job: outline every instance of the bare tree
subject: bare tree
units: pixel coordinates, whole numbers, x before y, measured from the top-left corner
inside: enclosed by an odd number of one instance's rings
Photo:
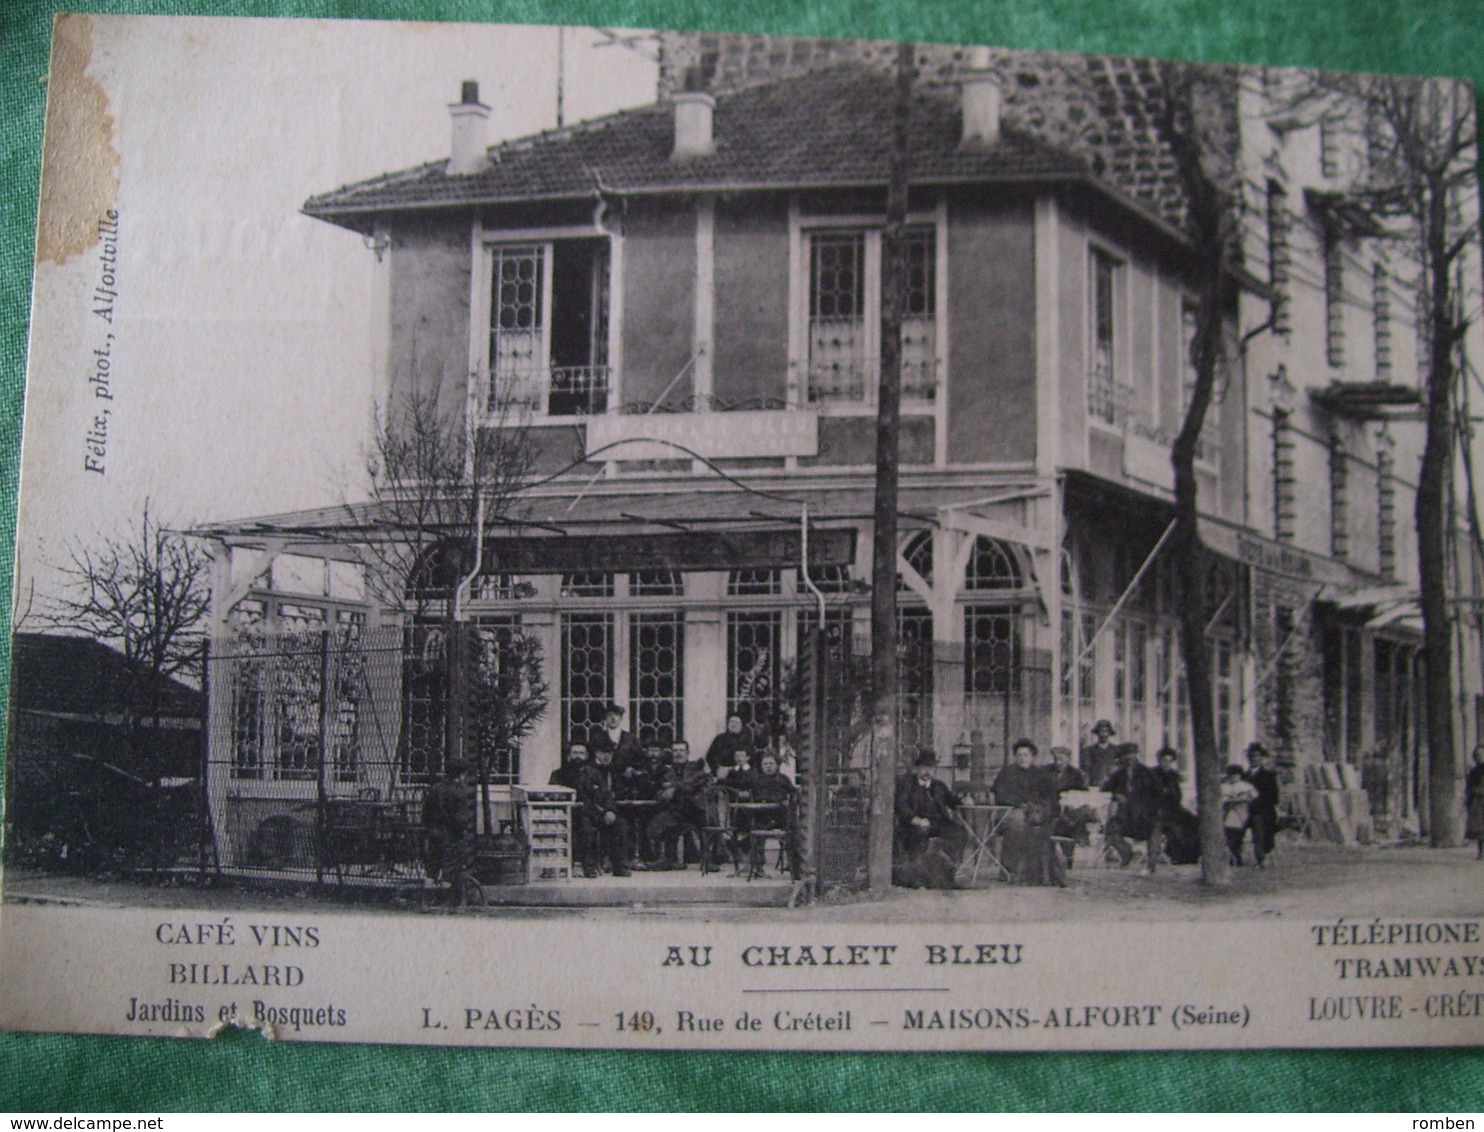
[[[1366,210],[1380,237],[1400,243],[1417,265],[1420,298],[1418,315],[1425,344],[1423,381],[1426,433],[1415,506],[1423,631],[1429,795],[1429,836],[1433,846],[1453,845],[1459,841],[1459,770],[1454,730],[1453,618],[1448,594],[1455,522],[1449,495],[1456,454],[1455,400],[1460,372],[1460,351],[1471,320],[1464,300],[1477,294],[1474,278],[1465,286],[1465,250],[1478,241],[1477,130],[1473,93],[1466,84],[1442,80],[1382,75],[1325,77],[1321,85],[1363,112],[1369,146],[1367,169],[1352,201]]]
[[[157,727],[168,682],[176,677],[198,678],[203,621],[209,609],[209,558],[205,551],[159,521],[147,500],[136,525],[122,535],[102,539],[96,544],[75,546],[60,571],[65,582],[41,620],[52,627],[84,634],[115,646],[124,658],[128,682],[120,697],[132,753],[138,756],[145,723]]]
[[[547,708],[548,696],[539,641],[515,623],[489,627],[463,624],[462,603],[479,577],[492,576],[497,587],[505,585],[495,564],[484,558],[485,539],[515,522],[516,502],[529,477],[533,462],[528,437],[507,406],[492,421],[470,428],[441,409],[435,397],[412,393],[378,413],[374,441],[366,462],[371,496],[368,504],[346,504],[347,513],[363,530],[362,552],[369,591],[383,606],[402,614],[412,638],[409,656],[442,655],[444,691],[444,759],[473,757],[485,786],[496,763],[530,731]]]
[[[1240,235],[1240,203],[1236,165],[1238,153],[1230,115],[1235,103],[1236,76],[1230,68],[1184,63],[1160,63],[1161,103],[1156,121],[1172,155],[1184,196],[1197,302],[1191,357],[1194,382],[1182,424],[1172,447],[1175,515],[1170,547],[1179,598],[1182,656],[1186,671],[1194,752],[1203,883],[1214,885],[1230,884],[1220,793],[1222,759],[1217,744],[1204,601],[1206,558],[1198,530],[1198,483],[1194,467],[1202,430],[1229,355],[1225,314],[1232,302],[1233,268]]]
[[[498,529],[511,521],[515,501],[530,475],[532,458],[526,430],[513,421],[510,408],[502,409],[492,427],[469,427],[443,410],[435,396],[414,392],[376,410],[374,439],[365,462],[371,502],[344,504],[350,520],[364,527],[363,560],[372,594],[384,607],[419,617],[431,616],[440,604],[452,616],[455,584],[473,568],[480,530]]]

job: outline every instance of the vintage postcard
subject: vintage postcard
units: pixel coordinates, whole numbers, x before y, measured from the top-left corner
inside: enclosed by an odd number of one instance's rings
[[[300,1040],[706,1049],[1134,1049],[1476,1044],[1484,1039],[1484,558],[1474,477],[1483,349],[1474,91],[1460,82],[951,47],[637,30],[63,15],[55,23],[24,429],[0,915],[0,1027],[199,1037],[234,1024]]]

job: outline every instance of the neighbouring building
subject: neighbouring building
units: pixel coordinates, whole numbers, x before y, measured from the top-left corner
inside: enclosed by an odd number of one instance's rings
[[[867,652],[882,243],[894,80],[870,57],[825,60],[797,48],[753,52],[726,38],[673,41],[656,104],[486,148],[477,88],[452,106],[452,158],[311,197],[304,212],[362,237],[376,252],[388,308],[383,398],[423,397],[477,438],[508,430],[533,452],[532,480],[488,527],[461,614],[493,637],[518,629],[541,642],[551,706],[533,733],[500,761],[499,784],[546,783],[568,737],[599,725],[604,704],[619,702],[640,737],[687,738],[698,753],[735,712],[765,740],[786,720],[803,639],[823,615],[846,651]],[[901,721],[904,751],[931,744],[962,779],[991,777],[1017,736],[1078,745],[1102,717],[1145,748],[1191,749],[1172,577],[1162,540],[1172,517],[1169,447],[1187,404],[1196,303],[1182,201],[1154,121],[1154,63],[941,52],[913,94],[902,385],[900,531]],[[1385,764],[1387,815],[1415,817],[1421,752],[1411,509],[1420,432],[1408,275],[1345,223],[1344,174],[1324,164],[1323,123],[1278,123],[1260,73],[1232,78],[1226,133],[1246,191],[1246,245],[1222,316],[1232,354],[1198,459],[1218,742],[1229,760],[1260,738],[1292,765],[1329,760]],[[240,667],[212,686],[213,788],[222,806],[265,815],[291,798],[422,785],[441,766],[443,728],[407,622],[371,599],[356,546],[396,535],[374,502],[200,527],[218,548],[216,631],[227,654],[234,625],[266,637],[338,628],[358,659],[336,644],[282,702]],[[1462,673],[1471,705],[1479,687],[1476,635]],[[1040,91],[1067,113],[1048,121]],[[350,671],[366,690],[335,692]],[[1459,742],[1480,737],[1471,716]]]
[[[175,678],[142,674],[132,669],[122,653],[93,638],[20,631],[13,636],[7,780],[10,791],[7,846],[12,862],[23,859],[53,866],[84,868],[117,864],[117,855],[158,864],[162,851],[193,847],[198,837],[204,757],[202,727],[205,705],[202,691]]]

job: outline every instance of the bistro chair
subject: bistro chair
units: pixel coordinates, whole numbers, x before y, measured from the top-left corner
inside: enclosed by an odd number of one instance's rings
[[[731,809],[732,798],[730,790],[718,785],[707,793],[705,804],[705,821],[701,833],[701,874],[721,870],[716,851],[719,847],[725,847],[726,852],[734,867],[734,873],[740,873]]]
[[[768,850],[771,844],[777,846],[776,870],[793,874],[795,816],[793,803],[780,803],[772,816],[777,819],[761,828],[751,828],[746,836],[748,867],[747,877],[749,881],[765,875]]]

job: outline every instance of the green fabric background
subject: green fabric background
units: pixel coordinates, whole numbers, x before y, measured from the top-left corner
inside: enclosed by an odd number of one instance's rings
[[[241,1032],[213,1043],[0,1033],[0,1111],[381,1110],[671,1110],[676,1109],[927,1110],[1484,1110],[1484,1058],[1475,1050],[1425,1050],[1093,1055],[900,1055],[702,1054],[457,1050],[271,1043]],[[938,3],[879,0],[400,0],[279,0],[94,2],[72,5],[94,11],[666,26],[817,36],[864,36],[1460,76],[1484,81],[1484,4],[1477,0],[950,0]],[[56,0],[0,0],[0,464],[0,563],[12,555],[24,367],[49,31]],[[9,569],[0,581],[9,610]]]

